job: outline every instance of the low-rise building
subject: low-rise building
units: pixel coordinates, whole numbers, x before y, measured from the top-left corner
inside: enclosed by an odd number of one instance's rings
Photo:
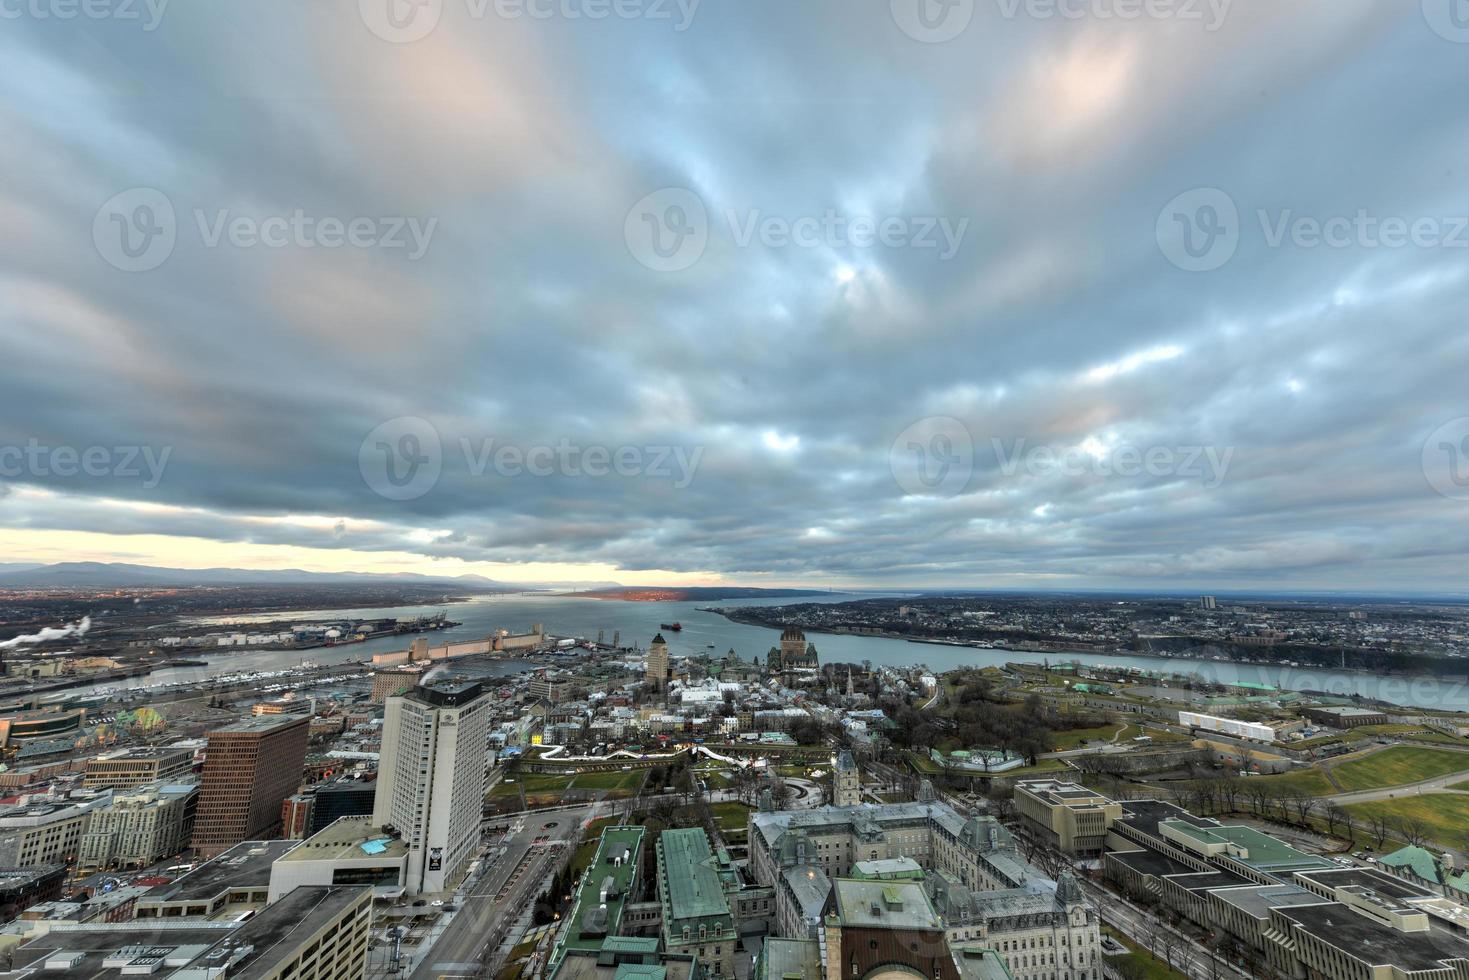
[[[263,908],[268,900],[273,867],[277,860],[303,843],[299,841],[244,841],[230,848],[169,884],[158,886],[137,902],[138,919],[212,919],[223,915],[236,916],[253,909]]]
[[[1014,789],[1015,809],[1031,832],[1048,845],[1075,857],[1096,857],[1103,853],[1107,831],[1114,820],[1121,816],[1122,807],[1101,794],[1077,783],[1051,779],[1018,782]]]
[[[400,835],[387,833],[374,825],[370,815],[363,817],[346,817],[330,825],[275,860],[269,876],[268,901],[275,901],[295,888],[307,885],[366,885],[372,887],[377,898],[401,897],[404,891],[409,848]]]

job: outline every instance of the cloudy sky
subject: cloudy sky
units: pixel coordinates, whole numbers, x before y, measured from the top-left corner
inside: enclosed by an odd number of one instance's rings
[[[1469,541],[1469,123],[1469,12],[1427,0],[643,0],[252,0],[248,3],[8,0],[0,8],[0,231],[0,559],[482,573],[499,579],[834,585],[1295,587],[1463,590]]]

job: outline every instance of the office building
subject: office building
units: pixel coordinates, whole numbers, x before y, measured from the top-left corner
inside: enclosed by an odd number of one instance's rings
[[[409,848],[405,885],[409,894],[446,891],[463,871],[479,842],[485,782],[491,696],[478,684],[449,683],[418,687],[387,700],[373,815],[374,825],[400,834]]]
[[[660,690],[666,689],[671,678],[671,671],[669,655],[666,641],[660,632],[652,640],[646,656],[646,669],[645,678],[647,683]]]
[[[208,733],[192,847],[203,856],[213,856],[243,840],[275,837],[280,830],[282,802],[297,790],[303,777],[309,720],[305,715],[284,715],[253,718],[218,728]]]
[[[547,972],[548,977],[558,978],[561,965],[569,953],[599,954],[607,943],[621,936],[623,929],[623,913],[636,888],[642,863],[645,830],[638,826],[611,826],[604,830],[591,865],[583,872],[569,916],[562,926],[551,955]]]
[[[59,899],[66,879],[66,868],[61,864],[22,869],[0,868],[0,923],[9,922],[24,910],[34,905]]]
[[[371,889],[346,887],[302,887],[242,923],[181,924],[150,932],[134,923],[100,924],[86,923],[79,927],[50,929],[10,950],[10,964],[19,975],[41,974],[52,980],[115,980],[151,976],[182,980],[357,980],[365,977],[367,950],[371,929]]]
[[[293,889],[305,885],[366,885],[374,889],[375,898],[395,898],[403,895],[409,850],[402,839],[385,833],[367,817],[345,817],[305,840],[297,847],[275,860],[270,872],[268,901],[273,902]]]
[[[417,666],[403,666],[376,670],[373,675],[373,684],[369,702],[376,704],[384,703],[388,697],[398,696],[407,692],[417,685],[424,672],[424,668]]]
[[[243,841],[168,884],[158,886],[137,901],[136,911],[138,919],[190,919],[213,920],[238,917],[245,912],[262,908],[267,904],[274,862],[301,845],[301,841]]]
[[[311,835],[311,825],[315,804],[315,795],[307,792],[295,794],[285,799],[282,804],[281,823],[281,837],[285,839],[303,840]]]
[[[1018,782],[1014,789],[1015,809],[1032,833],[1046,844],[1074,857],[1098,857],[1103,852],[1108,828],[1122,813],[1122,807],[1101,794],[1075,783],[1056,780],[1034,780]]]
[[[195,823],[199,791],[197,782],[163,783],[114,793],[112,806],[93,811],[79,846],[78,865],[81,870],[94,870],[143,868],[184,851],[189,845]]]
[[[54,864],[71,865],[76,862],[82,839],[94,812],[108,808],[113,803],[110,790],[94,794],[77,793],[69,797],[38,797],[29,802],[0,808],[0,868],[31,868]]]
[[[705,830],[698,828],[663,830],[657,845],[658,893],[662,911],[662,937],[665,950],[676,955],[694,956],[712,978],[733,978],[735,956],[739,939],[724,883],[715,867],[714,857]]]
[[[179,782],[192,773],[195,755],[194,748],[187,746],[136,747],[105,754],[87,761],[83,783],[88,788],[107,789],[121,789],[163,782]]]

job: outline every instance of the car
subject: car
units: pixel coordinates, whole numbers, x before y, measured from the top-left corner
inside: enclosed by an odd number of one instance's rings
[[[433,900],[430,904],[434,907],[439,907],[445,904],[443,900]]]

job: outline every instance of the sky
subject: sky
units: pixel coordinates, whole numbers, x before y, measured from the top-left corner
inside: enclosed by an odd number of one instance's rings
[[[509,582],[1079,588],[1464,590],[1469,534],[1469,136],[1469,14],[1446,0],[259,0],[244,4],[116,0],[4,0],[0,50],[0,560],[481,574]]]

